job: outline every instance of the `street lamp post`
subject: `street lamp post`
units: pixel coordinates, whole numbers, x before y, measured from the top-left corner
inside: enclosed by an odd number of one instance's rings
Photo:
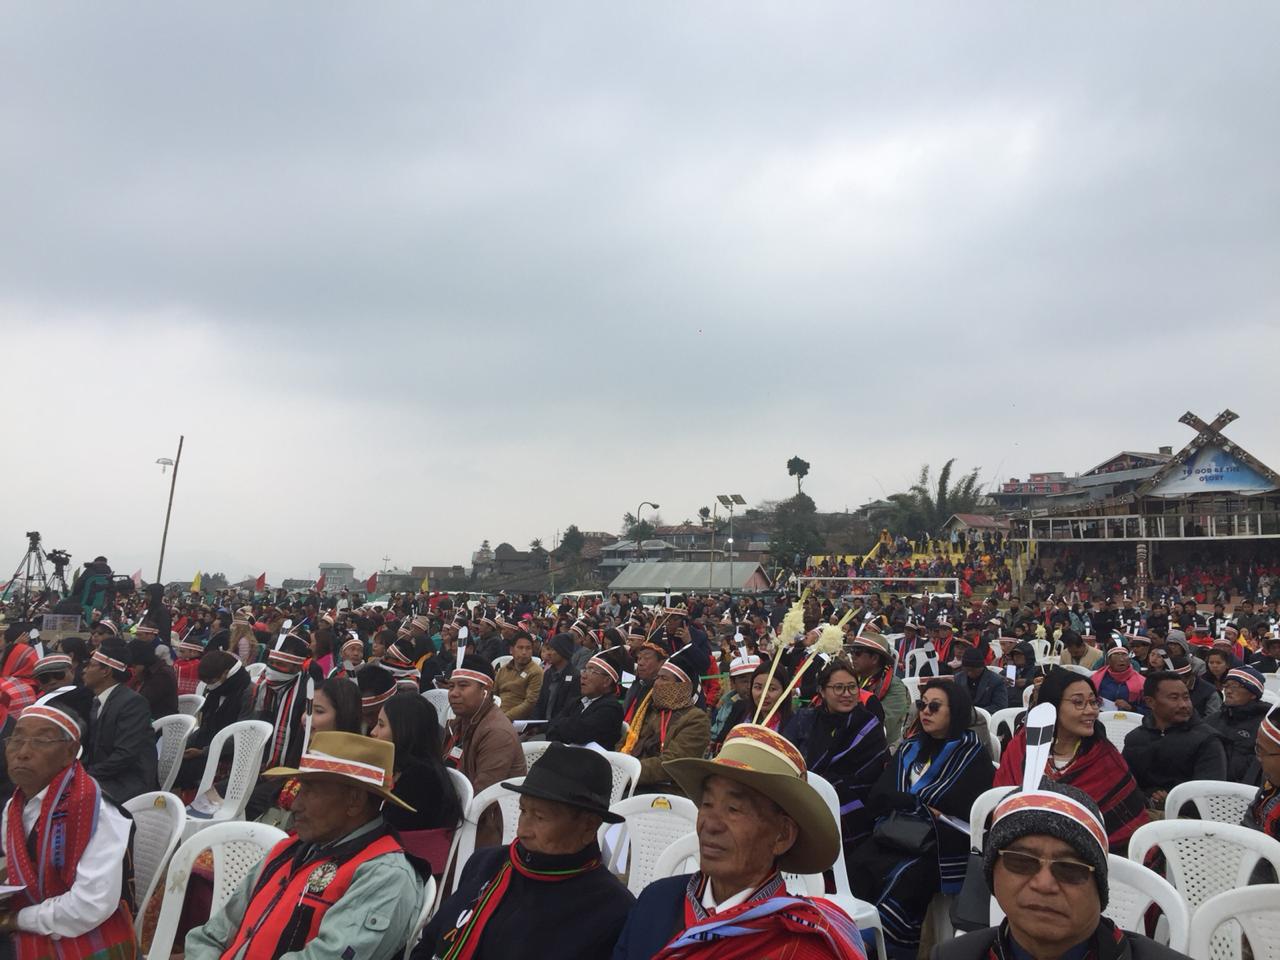
[[[734,509],[735,505],[745,505],[746,501],[740,494],[724,495],[717,495],[717,500],[728,508],[730,513],[729,528],[729,536],[727,540],[729,557],[729,587],[730,601],[732,605],[734,584],[733,571],[733,546],[734,542],[733,529]]]
[[[640,521],[640,513],[644,506],[649,506],[655,511],[660,509],[659,505],[648,501],[644,501],[639,504],[635,513],[635,522],[637,527],[639,527]],[[636,545],[637,551],[637,559],[641,561],[645,559],[643,551],[643,543],[642,539],[637,539]]]
[[[163,564],[174,494],[184,439],[184,436],[180,435],[179,445],[176,456],[173,462],[174,472],[171,478],[171,486],[169,494],[159,559],[157,569],[156,582],[163,584],[162,575]]]

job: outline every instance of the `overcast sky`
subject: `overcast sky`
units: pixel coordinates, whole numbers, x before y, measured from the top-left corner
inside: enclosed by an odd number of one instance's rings
[[[979,466],[986,480],[1048,469],[1083,471],[1118,450],[1183,444],[1193,435],[1176,417],[1234,409],[1242,418],[1228,433],[1267,463],[1280,464],[1276,411],[1280,297],[1280,7],[1271,4],[779,3],[54,4],[6,4],[0,43],[0,376],[6,408],[0,502],[0,564],[15,565],[33,528],[81,562],[103,551],[119,571],[154,576],[169,481],[156,464],[186,435],[164,579],[204,570],[312,577],[320,560],[350,561],[362,575],[383,565],[464,563],[481,540],[549,543],[569,524],[609,531],[646,498],[674,523],[726,492],[757,502],[795,492],[784,462],[797,453],[813,464],[806,489],[823,509],[843,509],[906,486],[924,462]]]

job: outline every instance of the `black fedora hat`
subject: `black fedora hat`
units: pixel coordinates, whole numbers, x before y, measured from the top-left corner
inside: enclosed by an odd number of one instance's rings
[[[502,786],[514,792],[536,798],[564,804],[597,814],[607,823],[620,823],[625,819],[609,811],[609,803],[612,786],[612,766],[606,758],[594,750],[553,742],[531,767],[523,782],[519,784],[504,782]]]

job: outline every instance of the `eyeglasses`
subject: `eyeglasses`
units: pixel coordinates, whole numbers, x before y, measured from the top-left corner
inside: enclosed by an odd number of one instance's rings
[[[858,684],[848,683],[834,683],[826,685],[825,689],[837,695],[851,695],[856,693],[859,689]]]
[[[932,714],[938,712],[945,703],[941,700],[932,700],[928,701],[922,700],[917,700],[915,705],[918,712]]]
[[[1002,863],[1009,872],[1019,876],[1032,877],[1038,874],[1042,868],[1047,865],[1053,878],[1063,884],[1076,886],[1088,883],[1094,872],[1093,866],[1074,860],[1043,858],[1024,852],[1006,849],[997,851]]]
[[[33,745],[39,747],[44,747],[57,744],[63,744],[69,742],[65,739],[37,738],[15,736],[11,736],[3,740],[5,749],[21,749],[29,745]]]
[[[1075,709],[1080,711],[1091,710],[1099,710],[1101,706],[1101,701],[1096,698],[1087,698],[1083,696],[1075,696],[1066,699]]]

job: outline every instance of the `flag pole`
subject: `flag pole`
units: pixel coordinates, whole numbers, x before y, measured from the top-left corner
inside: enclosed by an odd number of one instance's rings
[[[174,464],[174,472],[171,478],[171,486],[169,495],[159,560],[157,570],[156,582],[162,583],[162,571],[174,494],[184,439],[184,436],[180,435],[179,445]]]

